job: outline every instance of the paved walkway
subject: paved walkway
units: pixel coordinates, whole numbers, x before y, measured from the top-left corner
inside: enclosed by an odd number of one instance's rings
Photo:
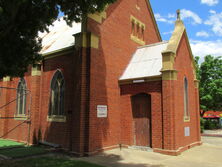
[[[163,155],[158,153],[129,149],[124,149],[121,151],[118,149],[111,150],[101,154],[95,156],[89,157],[84,157],[80,159],[94,163],[103,165],[109,167],[222,167],[222,138],[216,137],[202,137],[203,145],[195,147],[191,149],[186,151],[178,156],[171,156]]]
[[[217,129],[219,130],[204,130],[204,134],[203,132],[202,136],[211,136],[218,137],[222,137],[222,129]]]

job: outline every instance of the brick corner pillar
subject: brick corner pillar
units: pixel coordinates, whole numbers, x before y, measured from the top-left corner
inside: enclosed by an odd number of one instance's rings
[[[80,69],[79,78],[78,76],[79,81],[80,101],[79,103],[80,107],[80,111],[79,117],[80,115],[79,128],[79,149],[78,151],[80,156],[86,155],[90,152],[89,139],[89,130],[90,132],[89,125],[90,113],[89,109],[90,103],[90,61],[91,53],[92,49],[98,49],[99,37],[96,35],[92,33],[87,31],[86,23],[84,21],[82,24],[82,32],[74,35],[75,39],[75,47],[78,54],[79,55]]]
[[[177,72],[174,68],[174,61],[176,54],[170,51],[167,51],[163,53],[162,52],[163,60],[162,77],[162,93],[163,113],[163,150],[169,150],[174,151],[176,150],[175,145],[176,145],[175,136],[175,109],[174,104],[176,100],[174,88],[176,80],[177,80]]]
[[[40,97],[41,81],[41,73],[42,75],[41,68],[41,64],[34,64],[32,67],[31,76],[30,89],[30,93],[28,97],[31,97],[31,104],[30,111],[28,111],[28,115],[30,118],[27,142],[31,144],[36,144],[40,139],[39,140],[40,120],[40,103],[41,95]]]

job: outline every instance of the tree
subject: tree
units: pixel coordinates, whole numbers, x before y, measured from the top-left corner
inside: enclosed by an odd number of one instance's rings
[[[213,110],[214,111],[221,111],[222,109],[222,58],[220,57],[216,57],[216,58],[210,55],[206,56],[205,55],[204,61],[199,65],[201,66],[197,66],[197,77],[200,81],[199,94],[200,92],[200,108],[203,110],[202,115],[203,115],[205,111]],[[196,58],[197,62],[200,58]]]
[[[114,2],[116,0],[0,0],[0,78],[7,76],[18,77],[22,76],[26,72],[29,65],[41,60],[41,55],[38,53],[41,49],[41,39],[38,38],[38,33],[41,32],[46,31],[48,26],[52,24],[57,18],[60,11],[66,14],[64,18],[70,26],[73,21],[79,22],[89,13],[101,12],[107,4]]]

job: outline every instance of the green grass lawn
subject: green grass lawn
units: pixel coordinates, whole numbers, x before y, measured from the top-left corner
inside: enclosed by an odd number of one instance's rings
[[[66,159],[64,158],[46,157],[40,157],[38,158],[34,158],[22,160],[16,161],[12,161],[0,162],[0,167],[103,167],[98,165],[85,162],[73,160]]]
[[[0,139],[0,154],[9,157],[14,158],[27,157],[25,156],[37,155],[42,154],[48,152],[42,147],[28,147],[23,144],[25,143],[20,143],[8,140]]]
[[[25,143],[20,143],[8,140],[0,139],[0,149],[2,149],[12,147],[23,146],[24,144]]]
[[[0,150],[0,154],[5,156],[13,158],[17,158],[29,156],[43,154],[47,152],[44,148],[40,147],[24,147],[26,146],[23,147],[15,148]]]

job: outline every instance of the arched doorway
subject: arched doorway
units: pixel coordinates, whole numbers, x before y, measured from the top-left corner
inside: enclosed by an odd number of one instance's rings
[[[147,94],[143,93],[139,94],[138,94],[131,97],[132,109],[133,115],[133,119],[134,141],[134,145],[139,146],[151,147],[152,142],[151,139],[151,96]]]

